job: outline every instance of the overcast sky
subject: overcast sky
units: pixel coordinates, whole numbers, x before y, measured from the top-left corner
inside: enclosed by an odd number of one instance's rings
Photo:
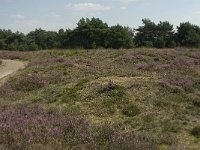
[[[157,22],[166,20],[169,21],[176,26],[181,22],[189,21],[194,24],[200,25],[200,0],[0,0],[0,28],[8,29],[12,29],[14,31],[18,30],[22,32],[26,33],[37,28],[42,28],[48,30],[57,30],[60,28],[72,28],[76,27],[76,24],[81,17],[97,17],[101,19],[111,25],[119,24],[129,26],[135,28],[141,24],[141,18],[148,18],[152,20],[157,23]]]

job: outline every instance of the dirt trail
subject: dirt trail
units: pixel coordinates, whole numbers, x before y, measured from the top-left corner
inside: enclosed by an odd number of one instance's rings
[[[1,59],[2,63],[0,66],[0,85],[6,77],[14,73],[20,69],[23,69],[26,65],[27,64],[23,62],[18,60],[2,60]]]

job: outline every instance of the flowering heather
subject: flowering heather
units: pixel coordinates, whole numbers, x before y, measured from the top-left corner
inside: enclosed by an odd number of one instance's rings
[[[22,105],[21,106],[13,107],[6,110],[0,113],[0,145],[8,149],[18,150],[33,149],[69,149],[73,148],[90,149],[131,149],[146,150],[155,148],[155,143],[147,138],[139,136],[127,130],[117,130],[109,126],[102,126],[92,130],[90,123],[85,119],[81,117],[74,117],[62,115],[55,111],[46,112],[38,106]]]
[[[135,65],[138,70],[146,70],[146,71],[151,69],[152,67],[153,69],[153,66],[149,64],[145,63],[140,63]]]
[[[1,84],[0,89],[0,149],[6,150],[25,149],[35,150],[36,149],[60,150],[69,149],[97,149],[106,150],[115,149],[119,150],[140,149],[138,150],[161,149],[200,149],[200,142],[191,132],[192,128],[199,127],[200,121],[199,109],[200,105],[200,54],[199,49],[150,49],[142,48],[144,49],[120,50],[69,50],[50,50],[30,52],[0,51],[0,59],[18,59],[28,61],[28,65],[9,78],[5,79]],[[55,111],[47,112],[39,107],[50,108],[55,108]],[[25,103],[31,104],[33,105],[22,105]],[[183,145],[184,141],[187,146]],[[18,106],[15,104],[23,104]]]
[[[178,93],[176,92],[180,93],[184,93],[185,92],[183,88],[175,85],[173,85],[168,81],[170,80],[160,80],[159,83],[160,85],[167,88],[173,92]]]
[[[15,90],[20,91],[30,91],[38,89],[43,87],[47,85],[48,83],[48,81],[41,75],[34,73],[35,74],[30,74],[23,76],[22,76],[15,81],[13,85],[12,85]]]
[[[44,76],[39,74],[33,73],[34,74],[30,74],[22,75],[16,78],[17,77],[13,77],[10,79],[5,83],[1,86],[0,87],[0,97],[3,97],[8,100],[12,100],[16,101],[17,98],[22,98],[26,95],[25,94],[31,91],[37,90],[48,85],[49,83],[49,82],[48,78],[44,77]],[[53,83],[53,80],[52,81]]]
[[[11,108],[0,113],[0,144],[5,146],[6,148],[13,149],[28,149],[41,144],[45,146],[63,146],[70,147],[76,144],[72,142],[77,142],[77,144],[85,144],[90,141],[90,137],[89,130],[90,125],[85,119],[66,116],[61,115],[53,111],[48,113],[36,106],[21,105],[15,108]]]
[[[172,80],[167,79],[169,80],[161,80],[160,79],[159,84],[170,89],[175,92],[179,92],[184,93],[187,91],[190,91],[193,87],[194,83],[192,79],[193,78],[187,77],[183,77],[185,78],[170,79]]]
[[[0,58],[3,59],[15,59],[28,60],[32,60],[30,59],[34,58],[34,53],[32,52],[10,52],[4,51],[6,52],[0,52]]]
[[[32,62],[28,65],[30,66],[34,66],[41,65],[46,66],[60,63],[64,63],[66,61],[64,59],[60,57],[55,57],[49,56],[45,59],[40,58],[42,59],[33,59],[33,61],[30,61]]]
[[[171,65],[173,69],[179,69],[188,68],[194,66],[195,64],[194,60],[187,57],[185,57],[181,56],[183,57],[178,57],[175,59],[173,60],[175,61],[172,61]]]

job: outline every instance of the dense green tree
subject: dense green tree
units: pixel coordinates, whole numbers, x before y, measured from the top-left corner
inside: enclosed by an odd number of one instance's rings
[[[156,30],[157,34],[156,32],[156,37],[155,44],[161,43],[159,44],[161,45],[155,45],[155,47],[160,48],[169,47],[167,48],[172,47],[173,47],[174,41],[174,33],[173,24],[172,26],[169,22],[165,21],[166,22],[161,22],[157,25]]]
[[[173,26],[168,21],[160,22],[157,24],[149,19],[143,19],[142,21],[143,25],[135,29],[135,33],[131,28],[118,25],[112,26],[110,27],[104,22],[98,18],[85,19],[83,18],[78,21],[76,29],[66,29],[68,30],[61,29],[57,32],[53,31],[47,31],[40,29],[36,29],[32,31],[26,35],[22,33],[18,32],[13,32],[9,30],[0,29],[0,50],[21,50],[19,51],[29,50],[50,49],[59,48],[65,49],[72,48],[83,48],[87,49],[104,48],[112,48],[116,49],[123,48],[132,48],[133,46],[142,47],[171,48],[178,46],[193,47],[200,47],[200,27],[192,24],[188,22],[179,24],[181,25],[177,27],[177,31],[175,34]]]
[[[141,26],[137,29],[134,30],[136,30],[136,34],[134,39],[136,46],[141,47],[141,46],[145,46],[149,47],[150,44],[148,43],[151,43],[153,47],[154,40],[156,37],[156,29],[157,27],[155,23],[148,19],[143,19],[142,22],[143,22],[143,26]]]
[[[37,29],[34,31],[30,32],[27,36],[28,41],[28,45],[31,45],[31,48],[35,43],[39,49],[47,49],[58,48],[60,45],[59,40],[59,36],[57,32],[51,31],[46,31],[41,29]]]
[[[181,23],[179,27],[177,27],[177,42],[180,43],[180,46],[193,47],[199,47],[200,45],[200,27],[192,24],[188,22],[184,23]]]
[[[47,49],[46,41],[47,39],[47,35],[45,30],[40,29],[36,29],[36,30],[31,32],[27,35],[28,41],[28,43],[29,45],[33,43],[37,44],[38,48],[41,49]]]
[[[53,31],[48,31],[47,33],[46,31],[47,37],[46,36],[47,40],[46,38],[46,44],[48,49],[58,48],[60,46],[58,33]]]
[[[121,26],[122,25],[115,25],[117,26],[113,26],[109,28],[105,42],[106,47],[109,48],[119,49],[120,48],[129,48],[133,47],[133,35],[134,35],[132,30],[130,28]]]
[[[159,24],[155,24],[155,23],[148,19],[143,19],[142,22],[143,22],[143,26],[141,26],[137,29],[136,30],[136,35],[134,39],[137,46],[139,47],[143,46],[150,47],[164,48],[165,47],[172,47],[174,43],[174,34],[173,25],[166,21],[164,22],[160,22]]]
[[[23,33],[17,32],[15,33],[13,33],[8,36],[5,41],[6,47],[6,49],[13,50],[19,50],[21,51],[26,50],[27,46],[26,41],[26,37]]]
[[[94,18],[90,19],[86,18],[87,19],[82,18],[78,23],[77,25],[78,25],[73,32],[72,39],[73,39],[77,42],[72,42],[75,44],[81,47],[86,48],[90,48],[103,47],[105,42],[105,40],[104,42],[107,33],[108,27],[108,25],[99,19],[98,18]]]

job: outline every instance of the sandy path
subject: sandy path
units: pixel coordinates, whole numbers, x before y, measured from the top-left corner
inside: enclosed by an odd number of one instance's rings
[[[15,60],[2,60],[1,59],[2,63],[0,66],[0,80],[8,76],[9,75],[13,74],[14,73],[20,69],[23,69],[26,65],[27,64],[21,61]]]

